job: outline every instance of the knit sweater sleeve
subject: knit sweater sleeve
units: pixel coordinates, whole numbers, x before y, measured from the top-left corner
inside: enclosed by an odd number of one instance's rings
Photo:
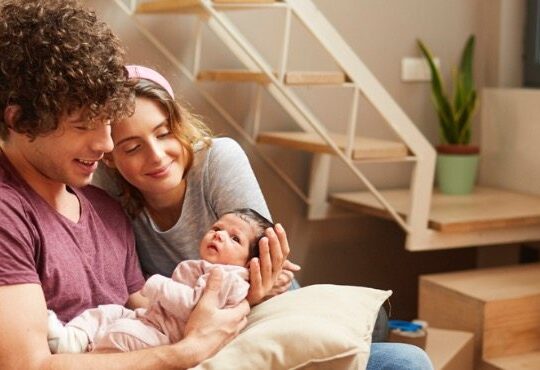
[[[216,140],[209,157],[207,170],[205,174],[208,178],[205,182],[207,186],[206,193],[207,197],[206,201],[211,205],[217,217],[228,211],[238,208],[251,208],[257,211],[266,217],[270,219],[270,214],[261,190],[246,154],[237,142],[228,138],[223,138]]]

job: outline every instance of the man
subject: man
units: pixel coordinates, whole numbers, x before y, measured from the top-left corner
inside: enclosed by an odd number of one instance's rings
[[[63,321],[67,321],[83,310],[100,304],[117,303],[131,308],[144,306],[145,300],[139,292],[144,282],[138,264],[131,227],[119,206],[100,190],[89,185],[99,160],[113,147],[110,135],[110,121],[129,113],[132,109],[122,50],[117,39],[105,24],[98,21],[93,13],[80,7],[76,0],[6,0],[0,6],[0,134],[1,139],[0,166],[0,350],[0,369],[101,369],[162,369],[191,367],[212,355],[235,336],[245,324],[249,306],[246,301],[233,309],[218,309],[216,304],[221,276],[218,271],[213,274],[203,297],[187,323],[184,340],[172,345],[123,354],[51,355],[47,343],[47,308],[54,310]]]

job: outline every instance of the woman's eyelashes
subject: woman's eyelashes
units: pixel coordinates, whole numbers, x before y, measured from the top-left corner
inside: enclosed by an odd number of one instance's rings
[[[161,126],[158,130],[155,131],[155,136],[160,139],[163,138],[168,137],[171,133],[171,129],[165,126]]]
[[[130,144],[132,145],[128,145],[124,146],[124,151],[126,154],[130,154],[134,153],[140,148],[140,144]]]
[[[168,131],[167,132],[157,135],[157,138],[161,139],[164,138],[168,137],[172,134],[170,133],[172,132]]]
[[[129,154],[135,153],[140,147],[141,149],[141,144],[137,143],[133,143],[131,144],[127,144],[123,146],[123,149],[124,153]],[[162,139],[167,138],[173,133],[169,130],[163,130],[163,132],[158,133],[157,132],[155,137],[158,139]]]

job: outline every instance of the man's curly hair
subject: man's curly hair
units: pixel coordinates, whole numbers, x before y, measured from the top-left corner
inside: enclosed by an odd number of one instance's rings
[[[71,113],[80,108],[88,108],[88,123],[98,116],[115,120],[131,113],[133,109],[133,99],[124,66],[124,51],[118,39],[106,24],[98,20],[94,12],[86,9],[76,0],[4,0],[0,6],[0,114],[10,105],[21,106],[21,115],[12,128],[16,132],[25,134],[32,138],[51,132],[58,127],[58,120],[61,115]],[[8,129],[3,112],[0,116],[0,139],[8,139]]]

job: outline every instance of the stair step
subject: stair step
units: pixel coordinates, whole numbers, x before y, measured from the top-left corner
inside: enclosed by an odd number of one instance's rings
[[[540,352],[530,352],[532,353],[527,353],[516,355],[498,358],[493,359],[484,361],[486,365],[488,365],[490,369],[497,370],[535,370],[540,369]]]
[[[432,197],[429,221],[429,227],[440,232],[464,232],[540,224],[540,197],[517,193],[505,190],[483,187],[476,187],[473,193],[466,195],[446,195],[435,190]],[[332,194],[330,200],[337,205],[352,208],[358,211],[385,218],[389,217],[387,212],[369,192],[349,192]],[[405,216],[409,211],[410,195],[408,189],[400,189],[396,190],[384,190],[380,192],[400,214]]]
[[[292,149],[301,150],[318,153],[333,153],[332,149],[317,133],[295,132],[265,132],[258,135],[257,142],[280,146]],[[406,157],[408,153],[407,147],[403,143],[362,137],[356,137],[352,158],[354,160],[388,158],[397,159]],[[347,144],[347,139],[346,135],[340,134],[328,134],[337,144],[343,151]]]
[[[286,85],[340,85],[346,83],[347,79],[345,73],[337,71],[291,71],[286,73],[284,81]]]
[[[288,71],[284,77],[284,84],[289,85],[299,86],[306,85],[344,85],[347,81],[346,75],[342,72],[330,71]],[[263,72],[243,70],[204,70],[199,72],[197,79],[200,81],[245,82],[254,82],[263,84],[267,84],[271,82],[270,78]]]
[[[201,12],[200,4],[201,0],[157,0],[159,1],[146,2],[138,3],[135,13],[139,14],[160,13],[194,13]]]
[[[420,276],[419,288],[419,317],[434,327],[469,331],[475,334],[475,360],[478,366],[482,359],[486,360],[540,350],[540,263],[532,264]]]
[[[264,84],[270,83],[270,79],[265,73],[261,72],[242,70],[203,70],[205,71],[200,71],[196,78],[200,81],[205,81],[238,82],[254,82]]]
[[[427,330],[427,338],[425,350],[432,362],[435,370],[473,370],[473,355],[474,345],[473,334],[469,332],[443,329],[429,327]]]
[[[138,14],[161,13],[196,13],[204,11],[200,5],[202,0],[156,0],[154,1],[140,3],[137,7],[136,12]],[[261,5],[276,5],[281,3],[275,0],[212,0],[216,7],[223,6],[234,6],[230,9],[242,9],[243,6],[247,7]]]
[[[274,0],[213,0],[214,3],[219,4],[262,4],[275,3],[278,1]]]

